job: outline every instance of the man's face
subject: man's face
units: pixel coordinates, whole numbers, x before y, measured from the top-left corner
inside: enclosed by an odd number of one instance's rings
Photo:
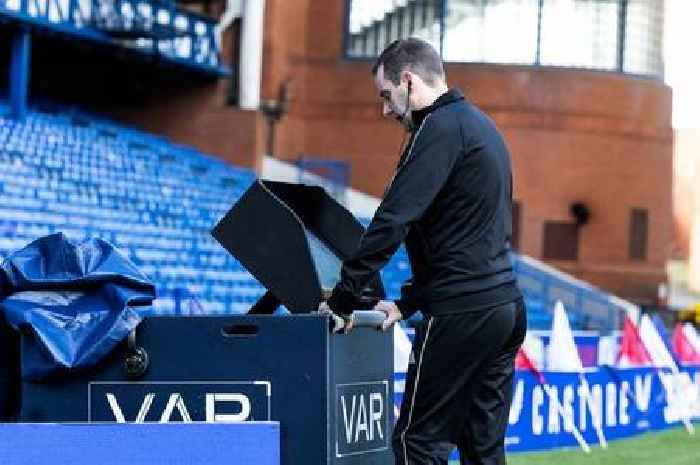
[[[410,107],[408,100],[408,90],[407,83],[402,79],[398,86],[392,83],[389,79],[385,79],[383,65],[380,65],[375,76],[375,85],[377,89],[382,106],[382,110],[383,116],[397,121],[409,132],[412,127],[412,123]]]

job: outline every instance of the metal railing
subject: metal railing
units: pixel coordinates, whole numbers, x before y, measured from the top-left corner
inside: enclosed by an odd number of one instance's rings
[[[76,36],[84,39],[110,43],[161,57],[165,60],[211,72],[220,72],[219,47],[216,32],[217,20],[186,11],[177,9],[171,0],[0,0],[0,17],[38,27]]]
[[[347,58],[371,58],[376,56],[394,39],[412,36],[419,37],[433,44],[447,62],[493,63],[569,67],[620,72],[663,79],[663,25],[665,0],[346,0],[346,19],[345,52]]]
[[[527,322],[532,329],[550,329],[555,305],[559,301],[565,306],[572,328],[578,330],[595,330],[605,334],[619,329],[621,325],[622,308],[616,303],[618,299],[603,291],[526,256],[514,254],[513,259],[514,270],[518,285],[524,296],[528,309],[528,317],[534,317]]]

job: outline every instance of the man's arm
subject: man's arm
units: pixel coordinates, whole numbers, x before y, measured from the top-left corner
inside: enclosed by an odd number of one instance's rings
[[[406,236],[410,225],[421,217],[446,182],[462,150],[459,134],[459,128],[454,117],[450,115],[437,115],[431,114],[426,117],[418,131],[404,165],[399,168],[371,223],[362,238],[359,246],[354,255],[343,263],[340,282],[336,286],[327,303],[334,312],[344,315],[352,313],[363,290],[375,272],[382,268],[396,251]]]

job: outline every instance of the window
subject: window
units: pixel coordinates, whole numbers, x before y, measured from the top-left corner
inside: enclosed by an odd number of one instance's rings
[[[585,0],[566,1],[546,0],[543,3],[541,22],[541,63],[547,65],[579,67],[612,70],[617,69],[620,50],[619,39],[620,3],[615,1]]]
[[[446,4],[443,39],[443,56],[446,61],[484,62],[522,64],[533,64],[537,55],[539,5],[537,1],[527,0],[504,0],[481,2],[476,2],[461,0],[448,0]]]
[[[630,219],[630,231],[629,254],[630,259],[635,260],[646,260],[648,227],[648,213],[646,209],[632,209]]]
[[[664,2],[660,0],[348,0],[345,45],[346,57],[376,57],[394,39],[414,36],[427,40],[439,50],[444,60],[450,62],[477,62],[578,67],[640,74],[661,77],[663,73],[663,38]]]
[[[544,237],[543,258],[554,260],[578,260],[578,250],[579,228],[575,223],[563,222],[546,222],[544,229]]]
[[[353,0],[349,2],[349,11],[347,29],[347,55],[355,57],[370,57],[377,56],[388,44],[397,39],[411,36],[423,39],[431,43],[436,49],[440,50],[440,35],[443,5],[442,0],[417,0],[398,2],[391,0]]]

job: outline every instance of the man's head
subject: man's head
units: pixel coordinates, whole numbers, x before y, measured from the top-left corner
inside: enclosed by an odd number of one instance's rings
[[[413,126],[411,112],[429,105],[447,90],[443,65],[440,56],[432,46],[423,40],[415,38],[408,38],[394,41],[385,49],[377,59],[372,69],[379,94],[383,107],[383,115],[397,120],[409,131]]]

